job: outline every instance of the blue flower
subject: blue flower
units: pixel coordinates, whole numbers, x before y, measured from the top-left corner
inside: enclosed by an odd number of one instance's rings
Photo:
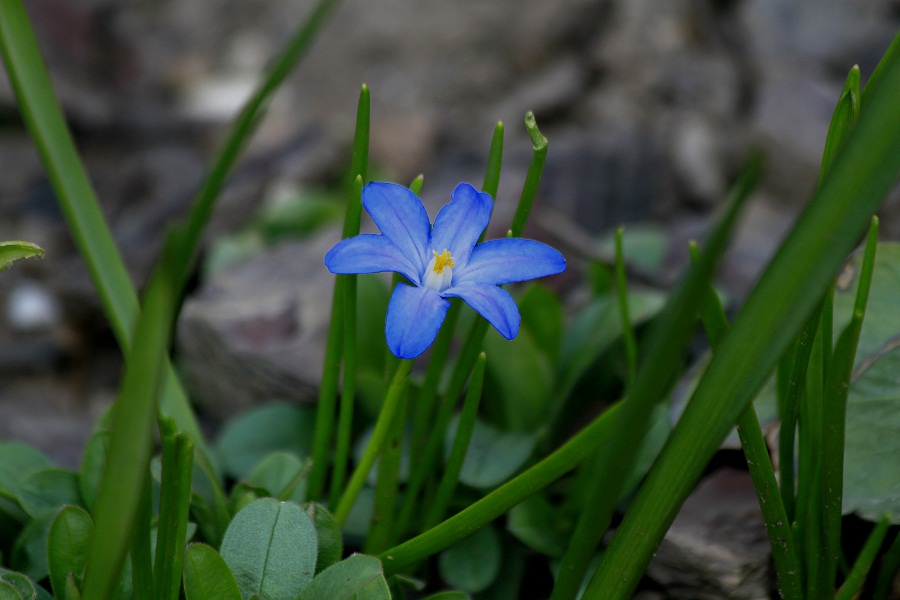
[[[558,251],[537,241],[515,238],[498,239],[476,244],[488,224],[493,206],[493,198],[466,183],[459,184],[451,194],[451,202],[442,208],[432,226],[421,200],[410,190],[397,184],[374,182],[365,186],[362,193],[362,203],[382,234],[364,234],[342,240],[325,255],[324,263],[335,274],[357,274],[381,272],[397,272],[406,277],[412,286],[400,282],[394,290],[387,312],[385,332],[389,348],[398,357],[411,360],[424,352],[435,339],[450,305],[446,298],[461,298],[481,315],[507,339],[513,339],[519,331],[520,317],[515,301],[499,285],[537,278],[562,272],[566,267],[565,259]]]

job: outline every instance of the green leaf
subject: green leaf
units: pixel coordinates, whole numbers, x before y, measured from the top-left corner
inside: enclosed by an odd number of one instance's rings
[[[82,508],[74,506],[67,506],[57,513],[50,527],[48,538],[48,564],[51,586],[57,599],[63,597],[67,579],[70,573],[74,573],[78,578],[82,576],[86,558],[88,545],[93,526],[92,518]]]
[[[16,589],[23,600],[36,600],[38,596],[37,587],[27,576],[19,573],[8,573],[0,576],[0,581],[7,583]]]
[[[0,580],[0,600],[23,600],[23,597],[19,593],[16,587],[12,584],[6,581]]]
[[[463,592],[455,591],[447,591],[443,592],[440,592],[426,597],[424,600],[471,600],[471,596]]]
[[[301,460],[295,454],[285,451],[275,451],[265,456],[256,466],[246,479],[245,483],[251,486],[262,487],[269,491],[272,496],[282,500],[289,500],[299,503],[303,501],[305,494],[305,477],[310,467],[310,459]]]
[[[108,431],[97,431],[90,437],[84,451],[79,472],[79,489],[85,506],[92,511],[106,463],[110,435]]]
[[[560,557],[564,553],[571,527],[571,523],[562,522],[558,513],[544,497],[537,495],[528,498],[511,510],[508,515],[507,529],[511,534],[528,547],[536,551],[551,557]]]
[[[501,547],[499,539],[492,526],[486,526],[442,552],[439,556],[439,568],[442,578],[454,588],[473,593],[481,591],[489,587],[499,575],[501,560]]]
[[[626,264],[639,268],[643,273],[654,274],[659,273],[664,265],[668,249],[668,237],[664,228],[652,225],[628,225],[623,238],[623,253]],[[608,258],[611,264],[615,251],[615,234],[612,230],[599,241],[599,249],[603,256]]]
[[[67,578],[66,582],[65,595],[65,600],[81,600],[82,596],[74,575],[75,574],[70,574]]]
[[[896,372],[900,365],[900,349],[896,348],[900,335],[900,317],[896,309],[896,299],[900,293],[900,243],[878,243],[868,303],[857,351],[855,366],[847,401],[846,420],[843,513],[855,512],[865,519],[878,521],[886,511],[894,515],[893,522],[900,522],[900,469],[895,458],[900,451],[900,391],[897,386]],[[849,260],[838,278],[835,290],[835,333],[841,331],[853,311],[863,253],[857,252]]]
[[[204,544],[190,544],[185,551],[184,572],[184,588],[186,600],[242,600],[242,595],[234,576],[223,558],[212,548]]]
[[[564,313],[562,305],[556,294],[547,287],[538,282],[527,287],[518,300],[523,330],[529,334],[543,352],[552,360],[557,360],[561,351],[564,328]]]
[[[220,550],[221,555],[232,571],[244,597],[259,593],[262,600],[293,600],[314,576],[317,553],[317,542],[315,526],[310,518],[297,504],[265,498],[253,502],[236,515],[225,534]]]
[[[29,522],[15,540],[10,557],[9,564],[12,568],[25,574],[35,581],[39,581],[48,575],[47,545],[49,529],[55,514],[50,511]]]
[[[319,503],[312,502],[302,506],[315,525],[318,543],[318,552],[316,564],[316,574],[341,560],[343,549],[341,530],[332,514]]]
[[[237,479],[245,478],[264,457],[271,452],[281,450],[292,452],[298,456],[304,457],[309,455],[315,422],[315,409],[285,404],[273,404],[255,409],[240,416],[226,425],[217,441],[217,448],[225,472]]]
[[[33,472],[40,469],[52,467],[52,463],[47,457],[37,450],[25,444],[14,442],[0,443],[0,498],[5,497],[17,502],[20,491],[20,486],[23,479]],[[25,515],[13,514],[13,517]],[[9,510],[16,510],[11,506]]]
[[[55,467],[42,469],[33,472],[22,479],[19,492],[19,502],[25,512],[33,518],[49,510],[53,510],[65,505],[74,505],[79,507],[82,503],[79,488],[78,475],[71,471]]]
[[[40,257],[44,257],[44,250],[38,246],[32,243],[21,241],[7,241],[5,242],[0,242],[0,272],[4,271],[12,265],[15,261],[36,256]]]
[[[459,481],[472,487],[484,489],[493,487],[505,481],[527,462],[535,448],[536,436],[518,433],[503,433],[480,421],[476,420],[471,439],[460,474]],[[449,454],[458,425],[459,416],[455,415],[448,428],[445,443],[445,452]]]
[[[381,562],[376,557],[360,554],[356,554],[344,560],[336,563],[325,569],[313,579],[307,587],[300,593],[299,600],[355,600],[359,598],[377,598],[382,597],[389,599],[390,595],[378,597],[377,593],[379,580],[384,582]]]

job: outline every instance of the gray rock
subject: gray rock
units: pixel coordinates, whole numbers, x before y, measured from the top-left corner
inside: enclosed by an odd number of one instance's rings
[[[685,503],[671,526],[647,570],[647,575],[665,587],[668,597],[678,600],[769,600],[773,586],[770,564],[770,551],[765,527],[751,480],[748,473],[731,469],[720,469],[702,481]]]
[[[184,371],[188,388],[206,412],[218,418],[224,418],[260,402],[277,398],[298,401],[313,401],[321,375],[334,279],[323,264],[323,255],[340,236],[331,230],[308,242],[287,243],[257,258],[223,272],[204,284],[184,305],[180,318],[177,337],[179,359]]]

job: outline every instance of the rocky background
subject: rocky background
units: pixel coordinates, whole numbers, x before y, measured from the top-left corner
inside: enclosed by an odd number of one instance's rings
[[[751,146],[764,148],[769,171],[750,208],[721,277],[723,284],[736,298],[745,292],[815,185],[827,125],[847,71],[858,63],[865,79],[900,27],[900,1],[888,0],[677,0],[661,3],[644,0],[345,0],[277,99],[226,192],[211,226],[210,241],[242,227],[267,199],[310,186],[335,185],[347,167],[358,91],[363,82],[372,89],[372,165],[380,175],[403,183],[424,172],[424,198],[433,215],[459,180],[480,183],[494,123],[506,124],[506,153],[495,219],[500,234],[513,209],[531,153],[521,120],[532,109],[550,145],[544,178],[528,235],[553,242],[568,255],[572,269],[559,288],[576,297],[583,259],[604,256],[598,237],[620,224],[661,226],[668,244],[666,269],[655,283],[662,285],[686,262],[685,241],[701,234]],[[135,282],[145,279],[167,221],[183,213],[226,126],[266,66],[312,5],[312,0],[89,0],[26,0],[27,5],[83,157]],[[0,82],[0,239],[25,239],[45,247],[47,258],[18,265],[0,278],[0,439],[27,440],[67,465],[76,464],[91,424],[114,395],[121,361],[84,268],[76,253],[4,77]],[[268,397],[308,398],[315,386],[331,282],[320,258],[337,236],[332,228],[314,239],[283,244],[210,280],[200,280],[187,301],[178,334],[179,352],[195,394],[214,420]],[[882,222],[886,239],[900,236],[896,198],[886,206]]]

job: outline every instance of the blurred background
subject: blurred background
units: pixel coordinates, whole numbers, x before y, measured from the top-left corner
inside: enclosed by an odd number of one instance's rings
[[[724,290],[737,300],[744,293],[814,188],[829,119],[848,70],[857,63],[865,80],[900,27],[900,1],[887,0],[673,0],[664,4],[647,0],[344,0],[274,103],[217,208],[202,265],[185,305],[178,335],[179,362],[206,414],[218,419],[266,398],[306,399],[316,386],[332,282],[320,259],[335,240],[360,85],[366,83],[372,92],[371,178],[406,182],[424,173],[423,197],[433,217],[458,181],[481,182],[493,127],[500,120],[507,127],[504,168],[491,236],[504,235],[532,153],[522,118],[531,109],[550,144],[544,177],[526,236],[550,242],[566,254],[571,270],[551,284],[577,305],[586,263],[609,257],[608,233],[621,224],[631,236],[635,274],[644,285],[664,288],[687,260],[686,241],[701,236],[750,148],[761,147],[768,157],[768,171],[748,210],[720,278]],[[135,284],[145,281],[167,222],[183,214],[225,129],[271,59],[311,8],[311,0],[26,0],[63,106]],[[0,278],[0,439],[27,440],[65,465],[76,465],[92,423],[113,397],[122,362],[4,77],[0,81],[0,240],[29,240],[46,248],[46,258],[18,264]],[[896,239],[900,233],[896,193],[883,214],[883,238]]]

